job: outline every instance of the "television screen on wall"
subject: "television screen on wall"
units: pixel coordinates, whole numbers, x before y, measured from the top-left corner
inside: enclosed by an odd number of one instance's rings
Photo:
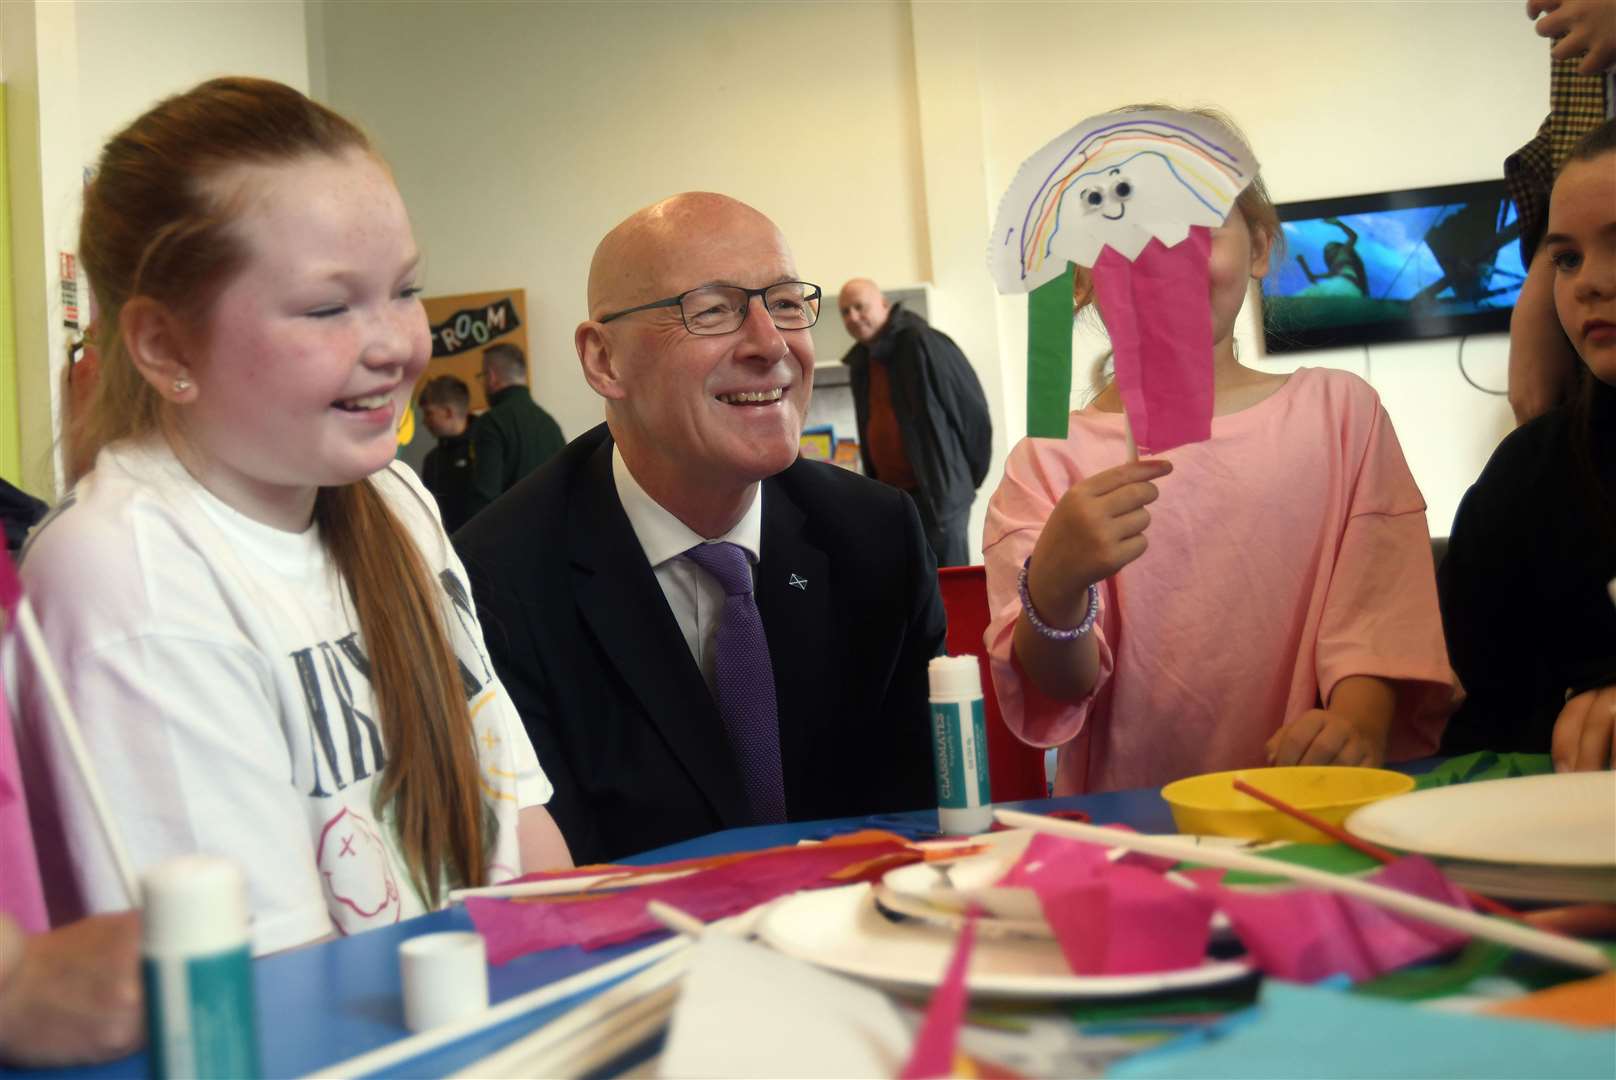
[[[1501,180],[1281,204],[1278,208],[1286,243],[1282,256],[1274,259],[1261,286],[1265,347],[1271,353],[1503,331],[1525,275],[1521,257],[1518,216]]]

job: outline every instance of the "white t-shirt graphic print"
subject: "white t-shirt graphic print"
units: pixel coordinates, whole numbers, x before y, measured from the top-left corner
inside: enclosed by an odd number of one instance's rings
[[[389,813],[378,814],[374,794],[387,759],[370,680],[370,664],[346,590],[329,564],[315,528],[292,535],[244,518],[196,484],[160,439],[110,446],[63,506],[37,531],[24,552],[22,575],[85,730],[87,744],[137,870],[179,852],[200,851],[233,857],[248,876],[255,952],[274,951],[337,931],[346,934],[396,922],[425,911],[400,854]],[[547,802],[552,792],[514,708],[492,671],[459,562],[442,531],[434,502],[408,468],[396,462],[371,480],[409,531],[442,591],[444,620],[465,687],[477,745],[483,799],[491,824],[486,864],[495,882],[520,874],[516,828],[518,809]],[[26,756],[49,774],[49,782],[30,786],[33,820],[56,823],[40,856],[48,877],[73,889],[52,888],[53,918],[127,906],[36,680],[19,657],[18,692]]]

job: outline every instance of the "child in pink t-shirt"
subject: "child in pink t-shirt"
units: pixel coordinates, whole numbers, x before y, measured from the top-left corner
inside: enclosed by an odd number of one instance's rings
[[[1214,413],[1210,440],[1130,463],[1119,393],[1113,383],[1087,408],[1072,414],[1068,439],[1025,439],[1014,448],[989,508],[984,544],[992,621],[985,635],[1002,712],[1013,733],[1035,747],[1060,747],[1056,794],[1156,785],[1195,773],[1270,764],[1370,765],[1435,752],[1453,690],[1439,616],[1425,508],[1378,396],[1350,373],[1305,368],[1287,377],[1246,368],[1236,360],[1232,333],[1251,280],[1265,275],[1280,223],[1259,178],[1212,237],[1209,272],[1214,344]],[[1092,282],[1080,269],[1073,296],[1079,308],[1091,298]],[[1092,629],[1072,636],[1093,611]]]

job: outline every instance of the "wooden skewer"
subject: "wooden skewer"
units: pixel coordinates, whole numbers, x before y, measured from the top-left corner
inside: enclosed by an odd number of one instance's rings
[[[566,895],[596,892],[604,894],[617,890],[652,884],[683,877],[696,872],[693,868],[662,872],[638,872],[631,869],[599,874],[488,886],[453,889],[449,894],[450,903],[461,902],[469,898],[513,898]]]
[[[1006,809],[996,809],[995,817],[1011,826],[1216,867],[1283,877],[1349,896],[1437,925],[1590,971],[1603,972],[1613,969],[1612,961],[1600,948],[1513,922],[1495,919],[1358,879],[1260,857],[1235,850],[1198,846],[1175,839],[1052,819],[1043,816]]]
[[[482,1013],[427,1031],[415,1034],[317,1070],[310,1077],[348,1077],[393,1070],[403,1062],[580,993],[662,960],[690,946],[688,939],[673,936],[606,963],[509,999]]]
[[[690,958],[687,949],[665,957],[491,1055],[471,1063],[453,1075],[461,1078],[480,1077],[581,1076],[600,1068],[652,1034],[667,1022]]]
[[[1383,863],[1389,864],[1397,859],[1399,855],[1355,836],[1344,828],[1326,821],[1253,786],[1236,776],[1232,782],[1235,789],[1250,796],[1348,846]],[[1522,913],[1497,901],[1467,889],[1460,890],[1477,907],[1497,915],[1523,921]]]
[[[647,905],[647,913],[673,932],[700,939],[708,930],[708,924],[675,906],[659,900],[650,900]]]
[[[575,1010],[516,1041],[496,1053],[466,1066],[456,1076],[470,1077],[581,1076],[599,1069],[652,1035],[667,1022],[679,990],[679,983],[689,962],[687,953],[676,953],[623,981]],[[666,927],[693,940],[714,933],[720,933],[753,912],[709,924],[675,906],[655,899],[647,904],[647,912]]]

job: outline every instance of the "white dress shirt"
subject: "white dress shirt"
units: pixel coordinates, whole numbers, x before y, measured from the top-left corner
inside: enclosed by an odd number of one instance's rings
[[[750,505],[735,526],[726,535],[710,540],[700,536],[651,498],[630,473],[618,448],[614,444],[612,455],[613,479],[621,505],[646,556],[689,649],[717,701],[715,638],[726,596],[718,580],[682,554],[700,543],[730,542],[742,547],[748,555],[754,580],[760,553],[763,486],[759,484]]]

